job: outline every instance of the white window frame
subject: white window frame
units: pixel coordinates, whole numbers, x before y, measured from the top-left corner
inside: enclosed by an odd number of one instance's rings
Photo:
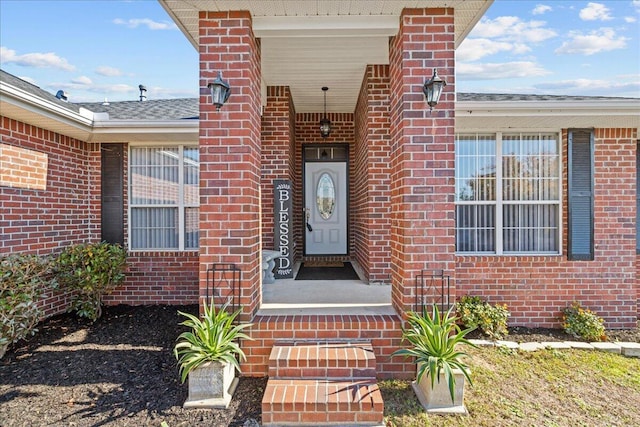
[[[128,250],[132,252],[157,252],[198,251],[200,247],[189,248],[185,248],[185,210],[188,208],[200,208],[199,197],[197,204],[186,204],[184,198],[184,148],[198,148],[198,144],[188,143],[166,143],[162,144],[154,143],[149,144],[129,144],[128,150],[127,173],[128,184],[127,211],[127,228],[128,230],[127,241]],[[152,148],[159,149],[178,148],[178,203],[169,205],[151,204],[132,204],[132,197],[133,193],[132,188],[133,182],[131,170],[131,151],[135,148]],[[178,208],[178,248],[132,248],[132,210],[136,208],[168,208],[166,207]]]
[[[564,165],[563,156],[564,146],[561,132],[557,130],[520,131],[516,130],[507,131],[490,131],[462,132],[456,133],[455,140],[457,145],[458,136],[473,136],[477,139],[480,135],[494,135],[496,143],[495,149],[496,169],[496,177],[495,200],[487,200],[465,201],[455,200],[455,206],[466,205],[470,206],[483,205],[491,205],[495,207],[495,252],[461,251],[456,250],[456,254],[462,256],[562,256],[563,240],[563,171]],[[504,202],[503,197],[502,143],[504,135],[514,136],[533,135],[555,135],[558,146],[558,201],[545,200],[525,201],[526,200]],[[558,250],[551,252],[504,252],[503,245],[503,205],[526,205],[545,205],[554,204],[558,206],[557,231]],[[458,231],[456,218],[456,236]]]

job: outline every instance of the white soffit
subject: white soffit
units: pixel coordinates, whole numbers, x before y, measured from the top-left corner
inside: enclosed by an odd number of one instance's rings
[[[454,8],[455,30],[455,43],[457,47],[489,7],[493,0],[311,0],[228,0],[224,1],[208,0],[158,0],[194,46],[198,48],[198,12],[206,11],[246,10],[252,15],[254,35],[261,39],[262,84],[268,86],[285,85],[290,87],[296,112],[321,112],[323,108],[323,97],[322,86],[328,86],[330,90],[327,94],[327,112],[353,112],[367,64],[388,64],[388,38],[398,33],[400,13],[406,8]]]

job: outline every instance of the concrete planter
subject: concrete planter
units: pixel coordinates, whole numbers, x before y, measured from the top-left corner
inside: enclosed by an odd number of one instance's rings
[[[412,385],[419,400],[422,405],[428,413],[451,414],[458,414],[467,415],[468,413],[464,404],[464,391],[465,377],[461,370],[453,370],[455,380],[454,399],[452,402],[447,382],[443,371],[440,375],[440,382],[436,381],[433,390],[431,386],[431,377],[427,374],[423,375],[420,382],[414,381]]]
[[[235,368],[230,364],[218,362],[208,362],[189,372],[188,381],[189,393],[186,401],[183,406],[186,408],[227,408],[230,402],[239,380],[235,376]]]

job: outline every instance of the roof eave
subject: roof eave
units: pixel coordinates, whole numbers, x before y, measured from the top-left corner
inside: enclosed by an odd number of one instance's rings
[[[98,121],[94,122],[93,131],[93,142],[120,142],[124,143],[139,142],[154,142],[158,143],[173,142],[181,142],[194,140],[198,140],[199,130],[199,120],[120,120]]]
[[[93,121],[93,113],[88,110],[81,108],[79,112],[75,112],[16,87],[0,81],[0,105],[7,104],[2,110],[6,112],[9,106],[13,107],[14,114],[8,115],[8,117],[33,125],[40,126],[38,118],[44,118],[54,120],[61,124],[62,128],[57,132],[82,140],[86,141],[90,138]]]
[[[604,100],[598,99],[597,103],[592,101],[486,101],[456,101],[456,114],[480,114],[486,116],[501,116],[540,115],[557,114],[566,116],[577,115],[596,115],[607,116],[619,114],[640,114],[640,105],[637,99],[618,99]]]

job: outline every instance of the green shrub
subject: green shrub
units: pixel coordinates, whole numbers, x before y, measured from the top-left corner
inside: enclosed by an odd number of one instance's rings
[[[505,303],[504,305],[497,304],[494,306],[477,296],[463,296],[457,304],[457,310],[461,320],[465,327],[478,327],[487,335],[492,339],[497,340],[504,338],[508,334],[507,323],[510,314]]]
[[[0,346],[9,345],[36,332],[35,328],[41,316],[41,311],[37,304],[39,299],[44,291],[56,286],[51,270],[51,260],[47,258],[31,255],[18,254],[1,257],[0,263]]]
[[[574,302],[571,306],[566,307],[563,311],[563,327],[566,332],[576,337],[589,341],[600,341],[606,339],[604,323],[604,320],[592,311],[584,308],[578,302]]]
[[[125,276],[124,272],[126,260],[126,251],[119,245],[110,244],[105,242],[79,244],[68,247],[60,254],[56,261],[56,267],[59,282],[68,290],[74,292],[70,311],[75,311],[79,316],[88,318],[94,321],[100,317],[102,313],[101,308],[103,295],[109,294],[124,280]]]

